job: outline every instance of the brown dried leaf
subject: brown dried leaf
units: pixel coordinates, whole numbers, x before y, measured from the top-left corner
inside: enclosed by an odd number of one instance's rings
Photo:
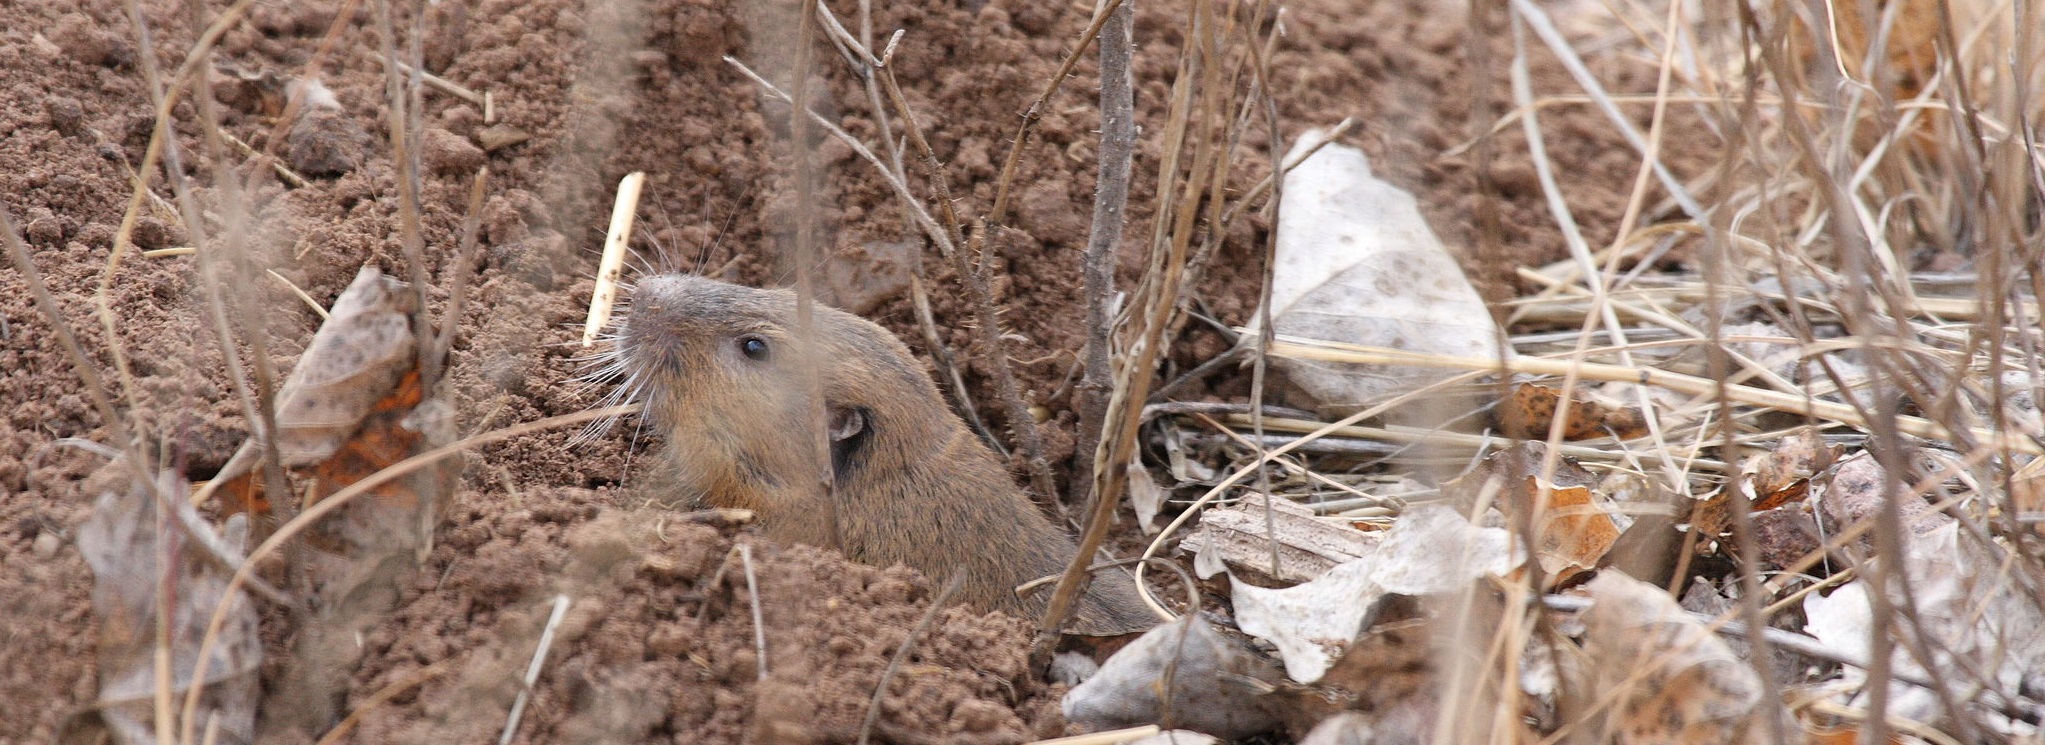
[[[1800,501],[1807,495],[1810,479],[1830,467],[1844,453],[1844,446],[1827,445],[1815,428],[1805,428],[1778,441],[1772,451],[1748,461],[1743,467],[1755,511],[1770,510],[1789,502]]]
[[[403,284],[365,267],[341,298],[278,394],[277,444],[283,464],[306,485],[300,509],[311,506],[419,452],[452,440],[452,416],[444,402],[426,398],[417,364],[416,300]],[[450,494],[456,465],[445,461],[380,484],[308,529],[298,567],[317,596],[307,601],[316,611],[298,637],[294,653],[304,664],[291,667],[275,684],[276,695],[298,702],[339,702],[344,681],[324,671],[353,669],[364,648],[355,641],[385,620],[396,597],[382,589],[403,586],[405,575],[425,557],[442,498]],[[243,468],[227,485],[229,509],[242,508],[259,516],[268,513],[270,497],[252,467],[265,453],[260,441],[250,440],[222,472]],[[317,732],[332,712],[311,704],[279,715],[279,726]]]
[[[1516,439],[1543,440],[1548,438],[1555,415],[1560,407],[1561,395],[1555,388],[1529,383],[1520,383],[1515,389],[1511,397],[1499,403],[1495,415],[1503,434]],[[1592,439],[1609,435],[1621,440],[1645,436],[1648,432],[1643,414],[1637,409],[1614,406],[1598,402],[1579,390],[1571,403],[1563,431],[1564,440]]]
[[[321,480],[306,505],[416,451],[419,433],[396,426],[421,400],[416,362],[418,342],[412,331],[417,299],[399,282],[365,266],[334,304],[329,316],[279,391],[276,406],[276,447],[286,468],[307,469]],[[263,442],[251,437],[220,472],[227,511],[267,515],[271,508],[256,469],[264,456]]]
[[[330,309],[330,315],[284,384],[277,398],[277,446],[286,466],[298,467],[321,461],[332,455],[395,390],[400,379],[415,367],[418,342],[413,333],[412,316],[418,312],[415,296],[402,283],[366,266]]]
[[[1617,540],[1620,532],[1611,514],[1594,497],[1590,487],[1598,482],[1597,477],[1568,457],[1557,460],[1552,483],[1541,478],[1547,445],[1538,441],[1525,441],[1514,447],[1494,453],[1467,474],[1443,485],[1443,492],[1455,500],[1464,512],[1471,510],[1488,482],[1496,481],[1500,486],[1493,502],[1502,512],[1519,515],[1530,508],[1540,521],[1536,527],[1541,539],[1537,557],[1552,587],[1596,566]]]

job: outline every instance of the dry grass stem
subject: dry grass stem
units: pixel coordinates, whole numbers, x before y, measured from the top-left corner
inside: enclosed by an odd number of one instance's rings
[[[741,543],[738,547],[747,589],[753,631],[757,676],[757,680],[766,681],[769,675],[765,633],[756,575],[753,563],[750,544]]]
[[[396,67],[399,74],[409,76],[416,74],[424,84],[434,89],[459,98],[481,107],[486,103],[485,95],[436,75],[416,69],[410,64],[403,61],[396,61]],[[371,52],[367,56],[381,65],[390,61],[384,54]]]
[[[596,277],[595,287],[584,325],[581,344],[586,348],[591,347],[609,321],[618,292],[618,287],[627,248],[631,238],[634,220],[646,176],[645,172],[632,172],[623,177],[618,186]]]
[[[1871,420],[1854,406],[1769,390],[1740,386],[1722,386],[1720,381],[1651,368],[1519,357],[1509,361],[1421,354],[1396,349],[1367,347],[1280,337],[1272,344],[1272,354],[1298,359],[1361,364],[1383,364],[1469,370],[1505,370],[1528,374],[1561,376],[1573,374],[1580,379],[1648,385],[1697,396],[1721,395],[1734,402],[1829,420],[1864,429],[1872,428]],[[1971,428],[1964,433],[1980,441],[1996,443],[2008,450],[2032,454],[2045,454],[2045,445],[2013,433]],[[1930,440],[1951,441],[1955,435],[1943,425],[1920,417],[1897,415],[1890,419],[1901,433]]]
[[[569,596],[558,593],[552,600],[552,610],[539,638],[535,651],[523,678],[521,687],[508,714],[506,724],[498,741],[498,745],[509,745],[516,734],[523,713],[549,653],[557,630],[564,618],[570,604]]]

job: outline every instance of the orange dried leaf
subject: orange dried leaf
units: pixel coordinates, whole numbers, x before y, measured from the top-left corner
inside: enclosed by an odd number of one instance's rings
[[[1552,584],[1558,584],[1595,567],[1616,542],[1621,533],[1612,517],[1594,502],[1589,488],[1580,486],[1542,490],[1537,479],[1528,479],[1528,491],[1546,497],[1540,513],[1544,518],[1538,532],[1541,541],[1537,554],[1543,570],[1553,576]]]

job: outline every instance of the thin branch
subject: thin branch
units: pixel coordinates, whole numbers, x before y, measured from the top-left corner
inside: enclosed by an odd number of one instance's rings
[[[1091,229],[1083,258],[1084,290],[1087,306],[1083,372],[1078,387],[1078,420],[1076,457],[1096,472],[1114,466],[1095,458],[1113,381],[1111,358],[1115,259],[1123,237],[1135,140],[1132,78],[1129,70],[1133,55],[1133,0],[1121,0],[1103,23],[1100,56],[1100,149]],[[1069,486],[1075,498],[1082,487],[1092,489],[1092,477],[1072,480]]]

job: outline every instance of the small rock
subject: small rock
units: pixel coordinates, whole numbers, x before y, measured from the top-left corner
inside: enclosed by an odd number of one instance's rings
[[[465,139],[446,130],[438,128],[427,128],[421,134],[421,161],[430,173],[446,176],[472,174],[484,165],[485,157],[484,151]]]
[[[1110,657],[1095,676],[1067,692],[1060,703],[1067,721],[1093,732],[1157,722],[1169,711],[1172,720],[1165,723],[1229,739],[1238,739],[1273,730],[1280,723],[1273,710],[1278,702],[1265,696],[1283,676],[1276,666],[1239,639],[1229,637],[1196,615],[1151,630]],[[1168,671],[1171,677],[1169,704],[1159,699]]]
[[[1372,742],[1374,731],[1369,718],[1357,712],[1347,711],[1338,713],[1324,720],[1299,741],[1299,745],[1363,745]]]
[[[45,107],[54,129],[65,136],[78,137],[85,129],[84,121],[85,113],[81,104],[77,99],[66,96],[53,96],[45,100]]]
[[[45,531],[39,534],[32,544],[33,553],[37,558],[46,560],[54,557],[62,545],[62,539],[52,532]]]
[[[530,139],[529,133],[517,127],[502,123],[483,127],[475,132],[475,141],[487,153],[522,143]]]
[[[287,136],[287,158],[295,171],[310,177],[329,177],[342,175],[358,168],[367,162],[373,138],[355,119],[340,109],[321,106],[309,106],[294,124]]]
[[[61,219],[46,208],[37,207],[27,211],[28,218],[23,228],[24,236],[30,243],[49,246],[56,246],[62,243],[65,233]]]
[[[132,60],[132,52],[121,38],[99,27],[92,18],[82,13],[73,12],[60,16],[47,33],[47,38],[66,54],[86,65],[120,65]]]
[[[145,250],[152,250],[180,245],[184,242],[181,231],[160,218],[152,217],[142,217],[136,222],[131,235],[134,244]]]
[[[60,57],[64,50],[39,31],[32,36],[31,43],[37,52],[43,56],[49,58]]]

